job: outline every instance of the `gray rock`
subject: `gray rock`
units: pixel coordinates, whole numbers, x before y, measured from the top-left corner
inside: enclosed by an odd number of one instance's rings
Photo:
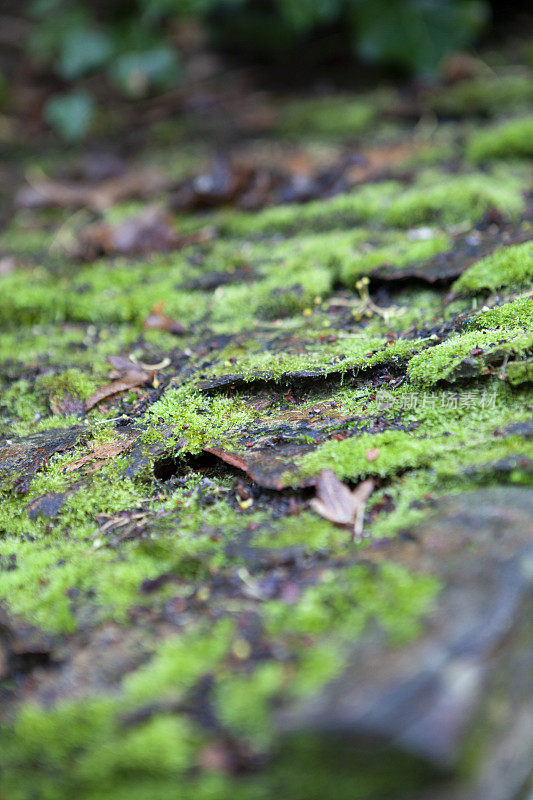
[[[280,776],[299,775],[307,789],[301,798],[403,798],[427,800],[510,800],[523,791],[533,769],[533,492],[513,487],[482,490],[445,499],[437,515],[413,532],[415,544],[394,543],[385,555],[439,577],[443,587],[421,638],[400,648],[391,648],[380,633],[370,634],[358,643],[342,676],[312,699],[279,716],[280,746],[277,761]],[[339,778],[334,794],[324,794],[326,776]]]

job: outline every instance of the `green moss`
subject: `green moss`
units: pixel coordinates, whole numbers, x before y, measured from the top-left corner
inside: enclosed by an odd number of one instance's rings
[[[510,159],[517,158],[533,158],[533,116],[511,120],[492,128],[477,131],[470,136],[467,145],[467,157],[474,162],[479,162],[487,159],[498,158]]]
[[[84,798],[103,796],[113,787],[113,797],[124,794],[129,797],[166,796],[170,788],[175,792],[176,782],[183,784],[180,796],[192,798],[196,788],[183,782],[206,738],[185,716],[165,713],[126,728],[119,717],[141,702],[145,669],[141,668],[126,682],[122,696],[113,698],[95,697],[74,702],[60,704],[51,710],[28,705],[17,719],[6,741],[2,738],[2,785],[10,798],[27,798],[38,781],[39,796],[46,800],[63,800],[75,793]],[[202,637],[199,632],[186,636],[170,650],[167,643],[153,661],[148,696],[153,697],[154,684],[159,687],[159,696],[163,697],[170,690],[175,699],[207,673],[227,650],[229,629],[227,623],[212,626],[209,638]],[[163,787],[164,795],[159,794],[158,787]],[[172,677],[171,683],[159,682]]]
[[[520,192],[520,182],[510,176],[505,179],[487,175],[473,174],[474,175],[443,176],[437,181],[423,185],[414,186],[393,200],[385,211],[384,218],[388,224],[403,227],[432,222],[436,220],[448,225],[459,223],[472,223],[478,221],[488,209],[498,209],[504,216],[515,217],[524,209],[524,202]]]
[[[513,386],[518,386],[525,383],[529,383],[533,382],[533,359],[518,360],[507,365],[505,370],[508,381]]]
[[[345,547],[347,538],[346,531],[318,518],[314,515],[305,513],[295,517],[289,517],[274,525],[261,529],[258,536],[254,537],[253,544],[258,547],[273,547],[280,548],[298,546],[304,547],[307,553],[319,550],[335,550],[338,546]]]
[[[495,163],[482,173],[464,173],[460,143],[470,135],[470,157],[483,139],[469,123],[416,129],[416,139],[429,143],[401,165],[410,176],[361,186],[345,195],[248,214],[237,210],[176,216],[176,228],[183,233],[213,226],[221,235],[201,246],[147,258],[105,258],[90,264],[74,263],[59,252],[78,226],[68,210],[17,212],[0,245],[18,256],[16,272],[0,277],[0,382],[4,390],[0,433],[8,436],[76,422],[49,414],[51,402],[68,393],[84,399],[109,377],[108,354],[131,353],[147,364],[172,358],[158,379],[172,382],[138,422],[147,454],[145,469],[134,472],[128,452],[109,459],[99,470],[67,470],[68,464],[119,435],[108,419],[134,406],[135,392],[90,411],[81,441],[72,451],[53,456],[34,477],[25,496],[3,492],[0,507],[0,601],[10,614],[57,636],[60,652],[75,653],[111,628],[117,635],[94,682],[74,683],[72,701],[57,698],[46,707],[16,698],[0,733],[0,794],[10,800],[148,800],[214,800],[268,800],[276,794],[269,773],[235,777],[204,769],[220,746],[219,731],[202,729],[186,710],[201,694],[227,732],[227,741],[244,741],[262,755],[276,739],[274,715],[284,704],[316,691],[340,672],[355,640],[379,625],[394,643],[415,636],[438,591],[437,583],[392,564],[364,565],[365,542],[352,543],[349,530],[332,525],[307,508],[306,493],[293,493],[302,513],[283,517],[288,498],[255,497],[251,509],[235,501],[236,475],[225,465],[187,458],[215,440],[237,448],[272,431],[285,410],[308,412],[318,404],[348,418],[341,441],[336,427],[324,428],[320,442],[303,434],[300,440],[317,449],[295,459],[294,484],[328,466],[354,484],[367,475],[379,478],[366,510],[367,537],[394,536],[430,513],[432,500],[483,484],[532,483],[526,460],[531,446],[522,436],[505,434],[506,425],[528,419],[532,302],[526,295],[472,316],[472,300],[459,295],[452,303],[440,287],[421,289],[391,281],[369,301],[366,284],[354,283],[382,263],[402,267],[449,249],[454,237],[494,207],[512,221],[524,207],[522,192],[530,188],[530,177],[519,165]],[[363,130],[382,101],[366,98],[282,109],[280,126],[325,138],[305,150],[312,164],[341,162],[342,154],[334,138]],[[464,273],[466,290],[526,287],[531,280],[529,244],[503,250]],[[170,147],[145,157],[180,177],[204,165],[207,145],[180,145],[176,159]],[[513,147],[522,149],[523,119],[486,133],[484,157],[510,154],[509,133],[519,129]],[[142,328],[144,317],[158,301],[189,329],[182,337]],[[379,796],[379,770],[361,764],[345,795]],[[68,495],[54,518],[29,518],[28,503],[51,491]],[[198,382],[225,374],[245,376],[246,396],[237,382],[224,394],[197,391]],[[166,482],[153,477],[154,444],[175,457],[176,474]],[[465,357],[472,360],[472,380],[452,391],[431,382],[450,376]],[[459,313],[467,330],[431,347],[436,338],[413,339],[426,325],[446,336]],[[391,140],[392,126],[374,116],[367,146]],[[141,205],[127,201],[104,214],[111,225],[137,212]],[[247,143],[251,156],[282,152],[283,144],[264,140]],[[414,241],[406,226],[435,226],[431,240]],[[280,548],[295,554],[294,574],[276,566]],[[496,81],[487,80],[477,108],[488,111]],[[38,669],[31,675],[36,697],[51,696]],[[270,589],[286,573],[288,583],[271,600]],[[513,83],[521,104],[532,93]],[[465,82],[456,88],[472,98],[476,96]],[[283,796],[300,798],[300,785]],[[139,390],[140,397],[151,401],[154,392]],[[455,173],[443,162],[453,156]],[[313,376],[303,382],[290,373]]]
[[[225,657],[239,641],[229,617],[208,625],[196,624],[183,635],[161,642],[154,657],[124,680],[120,694],[105,698],[97,695],[49,709],[28,705],[0,736],[2,747],[2,785],[9,797],[25,799],[37,783],[43,799],[63,800],[75,793],[89,800],[111,786],[119,793],[129,790],[132,797],[166,796],[166,789],[180,781],[180,797],[208,797],[209,775],[200,773],[194,780],[189,771],[197,761],[207,737],[182,714],[165,712],[133,725],[124,725],[123,719],[148,703],[175,704],[206,675],[214,679],[214,699],[219,717],[232,733],[259,747],[269,744],[275,703],[280,697],[303,696],[327,681],[341,668],[342,657],[370,622],[377,619],[394,641],[402,641],[419,633],[420,619],[434,599],[439,586],[433,578],[413,576],[403,568],[386,563],[375,572],[361,566],[349,568],[338,582],[331,571],[325,572],[318,586],[307,589],[295,607],[275,600],[264,606],[269,629],[284,640],[292,655],[292,665],[273,661],[259,664],[245,673],[225,667]],[[225,778],[218,783],[216,797],[238,797],[231,778]],[[261,796],[262,781],[241,788],[243,798]],[[315,647],[305,646],[309,636],[315,637]],[[339,628],[331,639],[332,624]]]
[[[323,469],[332,469],[339,478],[349,478],[358,479],[371,475],[384,476],[394,472],[429,464],[437,457],[435,441],[431,445],[402,431],[388,431],[378,434],[364,434],[360,437],[347,439],[343,441],[329,441],[312,452],[300,458],[297,463],[304,475],[316,475]],[[368,449],[379,448],[379,456],[375,461],[369,462],[365,454]]]
[[[326,338],[324,334],[320,333],[316,342],[311,339],[303,340],[305,352],[293,354],[282,352],[252,352],[240,357],[236,364],[224,363],[219,365],[215,372],[209,373],[209,377],[215,378],[221,375],[240,375],[245,381],[268,380],[279,380],[288,374],[301,372],[326,376],[332,373],[343,373],[369,369],[383,363],[399,364],[425,345],[422,340],[408,340],[398,339],[392,342],[387,336],[375,337],[358,334],[341,338],[332,342],[321,342],[320,338]]]
[[[438,94],[431,102],[432,108],[439,113],[459,116],[477,114],[489,115],[500,114],[504,111],[510,110],[514,112],[518,109],[525,108],[533,102],[533,90],[531,74],[521,71],[517,71],[462,81]]]
[[[391,476],[409,470],[431,469],[422,471],[421,489],[436,469],[441,476],[457,478],[466,464],[474,464],[490,459],[489,451],[495,444],[494,459],[523,452],[524,445],[519,438],[515,441],[506,440],[501,446],[494,438],[494,430],[514,419],[527,417],[526,395],[514,393],[500,381],[495,381],[492,385],[458,393],[432,387],[430,391],[413,390],[413,386],[405,385],[393,391],[383,391],[371,400],[355,392],[353,401],[347,396],[346,406],[358,414],[360,404],[371,420],[376,413],[401,420],[404,425],[412,425],[413,431],[389,430],[377,434],[367,433],[340,441],[331,440],[295,461],[299,475],[315,476],[323,469],[332,469],[338,477],[357,481],[368,476]],[[366,451],[379,449],[379,456],[371,462],[366,458]],[[420,355],[430,354],[431,349]],[[357,394],[361,398],[357,404]]]
[[[523,288],[533,281],[533,242],[524,242],[526,243],[501,248],[491,255],[484,258],[470,266],[458,279],[453,285],[453,290],[458,293],[463,292],[474,292],[486,290],[493,291],[503,288]]]
[[[468,323],[468,328],[474,330],[481,330],[499,328],[510,328],[522,326],[527,330],[533,330],[533,299],[529,297],[523,297],[504,304],[481,312],[475,315]]]
[[[375,110],[372,103],[346,97],[337,96],[332,98],[320,98],[296,101],[280,106],[280,118],[277,126],[280,132],[293,136],[303,137],[318,136],[355,136],[368,127],[375,117]]]
[[[158,438],[158,430],[161,426],[165,429],[171,429],[173,441],[178,442],[177,452],[199,453],[206,443],[215,439],[226,440],[232,431],[240,427],[246,422],[253,418],[253,411],[249,409],[241,398],[231,398],[223,396],[210,397],[202,395],[189,387],[181,387],[167,390],[162,398],[151,406],[147,419],[153,424],[143,435],[144,442],[150,443],[154,436]]]
[[[533,345],[533,331],[525,332],[520,328],[510,328],[503,330],[475,331],[460,335],[453,336],[444,342],[412,357],[408,365],[408,374],[412,381],[419,384],[430,385],[440,380],[455,380],[457,375],[456,370],[463,360],[470,357],[474,362],[478,359],[480,373],[486,364],[502,362],[504,355],[510,356],[527,352]]]
[[[389,199],[400,191],[400,185],[392,181],[382,183],[372,184],[362,187],[349,194],[336,196],[330,199],[311,202],[303,206],[288,205],[275,207],[253,214],[230,212],[221,217],[220,228],[225,235],[244,236],[258,234],[289,233],[296,231],[306,231],[327,230],[364,223],[377,217],[386,206]]]
[[[374,268],[382,265],[393,266],[400,268],[408,264],[428,259],[445,250],[449,247],[450,241],[446,235],[436,233],[431,239],[423,241],[411,241],[405,238],[394,244],[369,250],[365,252],[360,250],[343,259],[341,267],[341,278],[346,285],[351,286],[356,279],[367,274]]]

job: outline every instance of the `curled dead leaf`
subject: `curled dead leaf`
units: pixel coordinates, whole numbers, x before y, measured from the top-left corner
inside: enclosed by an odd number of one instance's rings
[[[109,356],[107,360],[115,369],[114,380],[96,390],[85,402],[85,409],[88,411],[103,400],[109,397],[142,385],[153,379],[154,371],[150,372],[138,364],[123,356]]]
[[[363,532],[364,510],[368,499],[374,488],[374,481],[368,479],[360,483],[353,491],[338,479],[332,469],[321,470],[317,483],[317,496],[309,502],[311,507],[322,517],[336,524],[353,527],[353,540],[361,539]]]
[[[101,212],[126,199],[147,196],[162,190],[167,182],[164,176],[152,169],[142,170],[137,168],[118,176],[107,178],[95,184],[85,184],[76,182],[56,181],[44,177],[34,178],[27,176],[28,185],[19,190],[16,197],[17,207],[32,208],[46,206],[58,206],[75,209],[88,208],[97,212]]]
[[[166,331],[175,335],[180,335],[186,332],[186,328],[181,323],[169,316],[163,313],[165,304],[163,300],[155,304],[146,318],[143,323],[144,330],[161,330]]]
[[[141,214],[124,220],[115,225],[104,222],[93,223],[80,231],[75,253],[78,257],[91,261],[100,255],[120,255],[124,256],[141,255],[146,256],[156,252],[169,252],[190,245],[208,241],[215,234],[210,230],[202,230],[181,237],[174,228],[170,215],[157,206],[148,206]]]

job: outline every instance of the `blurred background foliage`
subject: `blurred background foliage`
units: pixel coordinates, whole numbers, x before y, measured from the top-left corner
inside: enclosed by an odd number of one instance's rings
[[[435,76],[445,55],[471,45],[490,20],[489,3],[482,0],[32,0],[27,13],[33,24],[25,47],[32,62],[52,70],[62,84],[62,89],[47,102],[44,112],[47,122],[65,138],[73,140],[82,136],[89,128],[95,109],[94,95],[82,86],[86,76],[99,75],[126,97],[138,98],[174,86],[184,74],[178,38],[174,34],[179,22],[191,18],[202,23],[214,47],[263,59],[274,59],[308,45],[325,30],[341,30],[354,58],[413,75]]]

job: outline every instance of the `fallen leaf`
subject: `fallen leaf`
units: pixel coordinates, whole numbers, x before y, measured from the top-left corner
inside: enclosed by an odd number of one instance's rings
[[[310,501],[311,508],[322,517],[336,524],[353,527],[353,540],[362,538],[365,504],[374,488],[374,481],[368,479],[360,483],[353,491],[338,479],[332,469],[321,470],[317,483],[317,496]]]
[[[162,301],[154,305],[149,314],[145,319],[143,323],[143,328],[146,330],[161,330],[169,332],[175,335],[180,335],[186,332],[186,328],[181,323],[169,316],[163,313],[163,310],[165,305],[164,301]]]
[[[155,170],[142,170],[136,169],[115,177],[108,178],[96,184],[55,181],[47,178],[27,179],[29,185],[22,188],[16,195],[16,205],[25,208],[33,208],[45,206],[58,206],[75,209],[88,208],[97,212],[101,212],[126,199],[144,197],[163,189],[167,182],[165,177]]]
[[[367,460],[367,461],[372,462],[376,460],[379,456],[380,452],[379,448],[372,448],[365,451],[365,456]]]
[[[98,463],[92,465],[88,472],[94,471],[102,466],[104,462],[118,455],[130,446],[137,438],[137,434],[117,442],[104,444],[94,447],[89,454],[73,461],[66,465],[65,471],[70,472],[79,468],[92,461],[97,461]]]
[[[85,410],[89,410],[106,398],[123,392],[127,390],[144,384],[153,378],[154,372],[149,372],[140,365],[122,356],[109,356],[107,361],[115,368],[116,372],[112,381],[96,390],[85,402]]]
[[[202,243],[210,240],[215,235],[212,230],[205,229],[181,237],[173,227],[170,215],[159,207],[149,206],[140,214],[114,225],[103,222],[93,223],[80,231],[78,241],[72,255],[91,261],[100,255],[120,255],[124,256],[139,255],[147,256],[155,252],[169,252],[189,245]]]
[[[80,232],[79,239],[79,255],[91,261],[99,255],[132,255],[136,254],[145,255],[155,252],[167,252],[179,246],[180,238],[172,226],[170,216],[157,207],[149,206],[140,215],[126,219],[116,225],[100,222],[90,225]]]

